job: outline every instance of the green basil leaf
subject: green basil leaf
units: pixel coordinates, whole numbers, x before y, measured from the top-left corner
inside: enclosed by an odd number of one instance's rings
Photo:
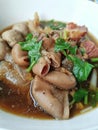
[[[66,43],[65,40],[61,38],[58,38],[55,43],[55,47],[54,48],[55,52],[63,51],[67,49],[69,49],[70,45],[67,41]]]
[[[40,41],[38,42],[36,38],[32,38],[34,37],[30,34],[28,34],[26,38],[26,41],[22,42],[19,42],[20,46],[21,44],[21,49],[28,52],[28,56],[30,61],[30,65],[27,69],[27,71],[30,71],[35,64],[36,64],[38,60],[41,56],[40,49],[41,51],[42,41]]]
[[[70,46],[68,50],[69,50],[72,55],[76,55],[77,50],[77,46]]]
[[[74,62],[73,71],[73,72],[77,80],[80,82],[87,80],[88,77],[91,71],[94,66],[91,64],[78,58],[79,57],[69,55],[69,59],[72,60],[73,64]]]
[[[33,36],[30,32],[26,37],[26,41],[30,40],[34,37]]]
[[[80,88],[80,89],[76,91],[73,97],[73,99],[75,102],[79,102],[85,99],[85,98],[88,94],[88,91],[82,88]]]

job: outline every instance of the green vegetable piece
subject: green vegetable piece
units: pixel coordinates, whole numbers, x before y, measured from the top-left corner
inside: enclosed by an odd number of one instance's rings
[[[75,102],[79,102],[84,100],[88,100],[86,99],[88,95],[88,91],[82,88],[80,88],[80,89],[76,91],[73,97],[73,99]],[[87,101],[84,102],[87,103]]]
[[[34,37],[33,36],[30,32],[26,37],[26,41],[30,40]]]
[[[71,46],[70,45],[69,50],[72,55],[76,55],[77,50],[77,46]]]
[[[70,105],[71,105],[78,102],[82,102],[86,105],[92,105],[90,106],[95,107],[98,103],[98,90],[93,91],[84,89],[85,88],[82,88],[78,89],[75,93],[71,102],[70,101]]]
[[[62,52],[66,57],[67,55],[65,53],[66,49],[67,50],[71,53],[69,54],[76,55],[77,47],[78,46],[71,46],[70,43],[66,42],[64,39],[60,38],[58,38],[55,43],[55,47],[54,48],[55,52],[60,52],[58,51]]]
[[[70,44],[63,39],[62,38],[58,38],[55,43],[55,47],[54,48],[55,52],[57,52],[62,51],[60,52],[65,51],[66,48],[67,50],[70,46]]]
[[[84,48],[80,48],[80,51],[82,55],[83,56],[86,52]]]
[[[22,50],[27,51],[32,50],[30,49],[34,48],[35,44],[37,44],[37,42],[36,38],[31,38],[33,39],[23,42],[19,42],[19,43],[21,46]]]
[[[41,51],[42,41],[39,41],[39,43],[35,37],[34,39],[32,34],[28,34],[26,38],[26,41],[22,42],[19,42],[19,43],[21,46],[22,50],[29,52],[28,53],[29,58],[30,62],[30,65],[27,69],[28,72],[31,71],[32,67],[36,64],[41,56],[40,49]]]
[[[98,104],[98,90],[94,90],[96,91],[90,91],[89,94],[89,104],[94,107]]]
[[[73,72],[77,80],[80,82],[87,80],[88,77],[91,71],[94,66],[91,64],[78,58],[79,57],[69,55],[68,57],[71,61],[72,59],[72,61],[74,64],[73,68]]]
[[[63,39],[62,38],[58,38],[55,43],[55,47],[54,48],[55,52],[59,52],[59,51],[63,53],[68,59],[72,60],[72,61],[74,64],[73,68],[73,72],[78,81],[81,82],[87,80],[88,77],[93,67],[93,65],[91,65],[91,64],[87,62],[82,60],[75,56],[71,56],[74,55],[76,55],[77,47],[78,46],[72,46],[67,42]],[[69,53],[72,55],[67,55],[66,52],[66,50],[70,52]]]
[[[98,62],[98,58],[91,58],[91,62]]]
[[[41,56],[40,50],[42,45],[42,41],[40,41],[40,42],[35,44],[33,48],[28,52],[28,55],[30,59],[30,65],[27,69],[28,73],[32,68],[38,61]]]
[[[84,104],[87,105],[88,103],[88,95],[89,94],[85,95],[84,100]]]

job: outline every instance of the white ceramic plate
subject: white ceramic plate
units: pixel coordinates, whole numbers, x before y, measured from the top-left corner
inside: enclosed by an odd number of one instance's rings
[[[36,0],[0,0],[0,30],[5,27],[14,23],[16,23],[22,21],[29,20],[27,19],[32,19],[33,17],[34,12],[38,12],[41,19],[54,19],[64,21],[73,21],[81,25],[86,25],[93,34],[98,38],[98,20],[97,16],[98,12],[98,5],[90,1],[84,0]],[[60,130],[98,130],[98,108],[97,108],[92,111],[82,115],[80,115],[71,119],[67,120],[59,121],[61,120],[41,120],[31,119],[20,117],[4,112],[1,109],[0,112],[0,130],[47,130],[55,130],[53,129]]]

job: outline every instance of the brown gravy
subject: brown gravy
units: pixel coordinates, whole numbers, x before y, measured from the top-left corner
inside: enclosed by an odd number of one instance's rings
[[[52,117],[43,111],[42,111],[40,107],[36,107],[34,106],[34,102],[31,103],[33,104],[29,104],[28,100],[27,99],[26,95],[19,94],[15,91],[17,90],[11,89],[8,87],[3,83],[2,82],[1,80],[0,82],[0,109],[1,109],[7,112],[12,113],[16,115],[22,116],[30,118],[46,119],[53,119],[53,117]],[[70,118],[80,114],[80,110],[77,109],[76,111],[76,107],[74,107],[71,111]]]
[[[42,111],[40,107],[35,107],[33,102],[32,100],[32,104],[29,104],[26,96],[21,94],[19,94],[16,92],[17,91],[8,87],[3,83],[2,82],[1,80],[0,82],[0,109],[1,109],[7,112],[12,113],[16,115],[22,116],[30,118],[46,119],[53,119],[53,117],[52,117],[43,111]],[[73,117],[80,114],[80,110],[76,110],[76,109],[74,106],[73,109],[71,111],[70,117]],[[97,44],[98,44],[98,40],[90,33],[88,34],[92,41],[93,41]],[[1,30],[0,35],[6,30],[10,29],[13,26],[10,26],[8,27],[2,31]],[[86,106],[85,107],[86,109]]]
[[[4,110],[4,111],[12,113],[20,116],[31,117],[37,118],[40,119],[40,118],[43,119],[51,119],[53,118],[44,112],[42,112],[42,110],[40,108],[36,107],[35,108],[32,102],[32,105],[28,103],[28,101],[25,95],[19,94],[18,95],[14,89],[11,89],[4,84],[3,85],[2,81],[0,81],[0,109]]]

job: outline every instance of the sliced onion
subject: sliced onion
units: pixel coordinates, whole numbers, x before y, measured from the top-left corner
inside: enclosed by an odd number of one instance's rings
[[[84,113],[93,109],[93,107],[91,106],[89,107],[88,107],[80,111],[80,113]]]
[[[95,90],[97,86],[97,73],[96,69],[93,69],[92,75],[91,76],[90,85],[90,89]]]

